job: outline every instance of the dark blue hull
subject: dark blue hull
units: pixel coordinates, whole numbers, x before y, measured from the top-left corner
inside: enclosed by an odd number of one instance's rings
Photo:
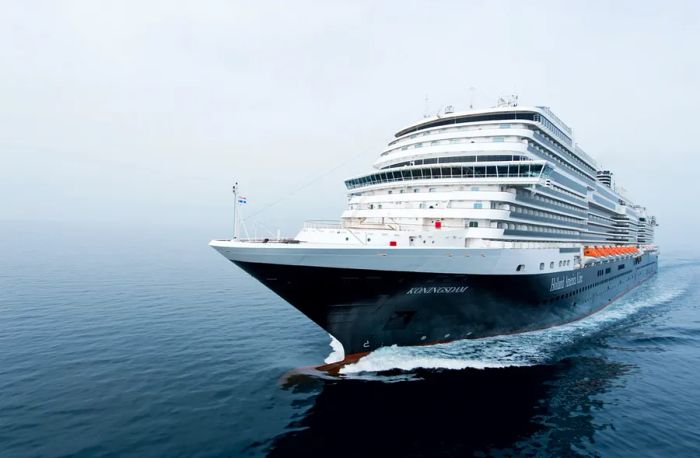
[[[343,344],[346,354],[365,352],[387,345],[414,345],[522,332],[554,326],[580,319],[601,309],[657,272],[657,255],[653,253],[589,266],[574,271],[533,275],[469,275],[326,268],[240,262],[235,263],[283,298],[336,338]]]

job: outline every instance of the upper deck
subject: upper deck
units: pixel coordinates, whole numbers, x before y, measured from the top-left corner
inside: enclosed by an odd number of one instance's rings
[[[557,117],[548,107],[540,106],[502,106],[484,109],[476,109],[435,115],[416,122],[397,132],[394,140],[390,142],[390,147],[410,135],[420,131],[434,130],[439,127],[448,127],[460,125],[503,121],[532,123],[541,127],[565,146],[569,151],[596,170],[597,166],[596,161],[575,144],[572,129]]]

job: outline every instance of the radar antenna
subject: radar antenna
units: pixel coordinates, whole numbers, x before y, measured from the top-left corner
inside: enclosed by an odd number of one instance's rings
[[[497,107],[517,107],[518,105],[518,95],[513,94],[513,95],[502,96],[498,98],[497,105]]]

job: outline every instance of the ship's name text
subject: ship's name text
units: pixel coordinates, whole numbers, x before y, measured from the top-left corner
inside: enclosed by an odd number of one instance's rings
[[[449,294],[464,293],[470,287],[466,286],[449,286],[445,287],[415,287],[408,290],[405,294]]]

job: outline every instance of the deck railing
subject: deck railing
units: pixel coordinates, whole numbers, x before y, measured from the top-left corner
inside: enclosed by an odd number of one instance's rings
[[[304,229],[340,229],[344,228],[344,224],[340,221],[332,220],[309,220],[304,222]]]

